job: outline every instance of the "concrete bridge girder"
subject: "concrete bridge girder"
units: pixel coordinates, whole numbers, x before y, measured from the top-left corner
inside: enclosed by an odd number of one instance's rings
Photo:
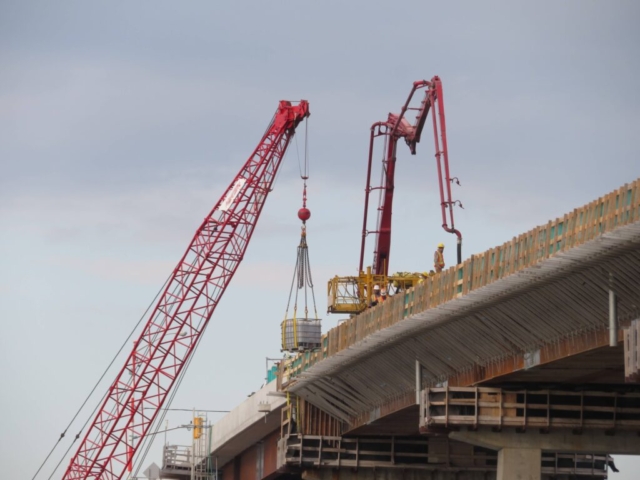
[[[313,384],[327,391],[335,389],[334,385],[349,384],[355,391],[341,399],[347,408],[334,412],[355,428],[369,423],[376,412],[399,396],[415,391],[415,359],[423,365],[423,382],[427,385],[447,380],[452,384],[462,384],[466,381],[478,382],[491,377],[530,369],[553,359],[544,356],[558,345],[562,345],[563,356],[573,355],[601,345],[590,340],[602,336],[608,343],[608,276],[611,271],[617,279],[618,312],[621,319],[633,320],[640,304],[640,289],[631,287],[640,283],[640,223],[636,222],[566,252],[561,252],[537,265],[511,275],[445,304],[410,316],[383,330],[371,334],[355,345],[314,365],[286,388],[313,403],[321,397],[330,403],[331,399],[321,391],[313,389]],[[615,370],[607,371],[611,383],[624,383],[623,358]],[[566,373],[577,377],[597,375],[596,369]],[[590,342],[575,342],[582,335]],[[350,414],[349,409],[357,411],[356,415]]]
[[[278,471],[274,453],[285,428],[277,431],[276,415],[289,418],[288,432],[310,432],[319,425],[331,435],[365,437],[369,435],[412,436],[426,442],[420,435],[420,409],[415,395],[425,386],[499,386],[533,384],[537,388],[548,383],[575,385],[599,384],[608,389],[625,385],[621,327],[638,316],[640,275],[640,179],[589,204],[470,259],[375,307],[329,331],[321,349],[282,365],[278,375],[277,392],[259,393],[245,401],[237,413],[215,426],[213,452],[225,465],[223,480],[245,480],[262,473],[264,480],[300,478],[334,480],[354,478],[400,480],[417,477],[440,479],[544,478],[543,469],[532,466],[549,457],[548,449],[602,448],[627,452],[636,431],[618,432],[611,437],[599,431],[547,428],[548,434],[528,427],[523,434],[505,428],[499,433],[474,425],[475,431],[455,431],[451,435],[469,435],[465,448],[473,448],[474,441],[491,454],[497,471],[439,470],[428,469],[413,473],[397,464],[382,466],[377,458],[365,468],[358,457],[349,459],[356,467],[339,465],[337,469],[321,462],[322,446],[309,451],[306,467],[301,454],[297,470]],[[613,284],[619,323],[613,330],[613,348],[609,347],[609,289]],[[294,411],[308,411],[303,398],[319,411],[310,422],[292,421]],[[300,399],[295,403],[283,400],[282,388]],[[270,413],[257,415],[253,410],[269,402]],[[434,443],[430,451],[437,459],[443,455]],[[555,472],[558,479],[567,473]]]

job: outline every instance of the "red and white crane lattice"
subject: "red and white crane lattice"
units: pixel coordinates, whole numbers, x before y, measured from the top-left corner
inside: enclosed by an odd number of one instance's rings
[[[119,372],[76,453],[71,460],[64,476],[65,480],[86,479],[117,480],[121,478],[140,444],[152,425],[166,398],[194,350],[211,316],[243,257],[288,145],[299,123],[309,116],[308,102],[303,100],[296,105],[282,100],[270,125],[259,144],[226,191],[198,229],[186,252],[176,267],[125,364]]]

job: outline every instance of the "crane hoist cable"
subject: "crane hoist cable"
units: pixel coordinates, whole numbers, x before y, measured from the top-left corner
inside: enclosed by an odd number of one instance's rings
[[[97,381],[76,412],[46,457],[41,464],[31,480],[36,478],[55,450],[66,435],[68,431],[88,402],[125,347],[139,326],[145,318],[148,311],[152,308],[154,303],[159,296],[170,279],[169,275],[154,298],[135,325]],[[71,444],[61,458],[56,468],[49,478],[53,475],[71,449],[76,440],[77,440],[89,421],[88,419],[74,438]],[[104,399],[107,393],[105,392],[89,417],[93,417],[99,405]]]
[[[303,294],[302,297],[304,300],[304,318],[309,318],[309,295],[311,296],[314,318],[318,318],[315,297],[314,288],[309,258],[307,239],[307,235],[305,222],[303,219],[303,225],[301,228],[301,235],[300,242],[297,248],[297,258],[291,285],[285,318],[287,317],[292,298],[294,298],[293,312],[294,318],[297,318],[298,304],[301,290]],[[304,214],[309,210],[305,207],[299,210],[299,215]]]
[[[148,312],[162,292],[172,276],[168,276],[161,288],[131,331],[97,382],[76,413],[71,421],[37,471],[32,480],[34,480],[70,427],[87,403],[88,401],[120,355],[124,348],[145,318]],[[102,397],[96,404],[94,408],[78,432],[72,440],[67,449],[61,457],[47,479],[51,480],[73,447],[73,446],[89,423],[109,392],[105,392]],[[172,392],[170,397],[167,402],[167,407],[171,404],[184,375],[193,357],[190,357],[187,364],[176,384],[176,388]],[[156,425],[155,430],[159,430],[159,427],[167,413],[166,407],[156,420]],[[145,437],[144,442],[149,438],[154,438],[154,432],[149,437]],[[176,286],[171,293],[175,294],[178,291]],[[172,310],[173,306],[169,308]]]
[[[306,134],[305,139],[304,161],[300,168],[300,176],[303,181],[302,207],[298,212],[298,218],[302,221],[300,242],[297,248],[297,256],[284,318],[284,322],[291,321],[293,332],[293,344],[294,350],[298,348],[298,337],[297,333],[298,320],[317,320],[318,318],[313,282],[309,258],[307,239],[306,221],[310,218],[311,214],[307,206],[307,182],[309,174],[308,130],[305,130]],[[300,298],[304,303],[304,317],[298,318],[298,302]],[[283,325],[282,336],[282,344],[284,350],[287,343],[285,337],[285,328]],[[289,320],[289,309],[293,298],[293,317]],[[313,309],[313,318],[309,318],[310,296]]]

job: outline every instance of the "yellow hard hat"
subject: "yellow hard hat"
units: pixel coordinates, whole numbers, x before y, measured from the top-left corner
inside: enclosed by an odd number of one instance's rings
[[[444,248],[444,244],[443,243],[439,243],[438,246],[438,248]]]

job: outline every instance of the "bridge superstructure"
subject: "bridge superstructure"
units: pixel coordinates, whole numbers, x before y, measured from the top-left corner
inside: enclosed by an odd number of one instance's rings
[[[302,474],[304,478],[326,478],[333,469],[343,476],[399,471],[422,478],[491,478],[538,478],[567,475],[606,476],[609,453],[640,454],[640,404],[638,339],[640,326],[640,178],[604,196],[430,278],[408,290],[396,293],[387,301],[339,324],[324,335],[321,348],[281,363],[274,396],[279,399],[271,414],[280,414],[280,430],[245,443],[246,449],[223,465],[224,479],[240,479],[244,456],[262,442],[263,462],[276,467],[260,470],[263,479]],[[265,451],[277,451],[276,463],[264,457]],[[213,448],[212,456],[226,447],[223,443]],[[583,469],[591,461],[590,473]]]
[[[586,205],[455,266],[405,292],[393,296],[386,302],[344,322],[327,332],[322,349],[295,363],[289,378],[284,371],[286,388],[357,428],[395,410],[415,403],[416,361],[421,365],[420,380],[424,387],[446,383],[451,386],[465,386],[494,381],[509,375],[509,381],[533,381],[532,375],[542,375],[543,366],[564,359],[586,354],[585,363],[554,371],[552,378],[537,378],[541,382],[576,382],[588,374],[589,382],[625,384],[622,345],[624,329],[640,314],[640,179]],[[610,333],[610,293],[615,294],[616,330]],[[610,345],[613,334],[616,346],[593,355],[594,350]],[[343,390],[340,404],[330,399]]]

